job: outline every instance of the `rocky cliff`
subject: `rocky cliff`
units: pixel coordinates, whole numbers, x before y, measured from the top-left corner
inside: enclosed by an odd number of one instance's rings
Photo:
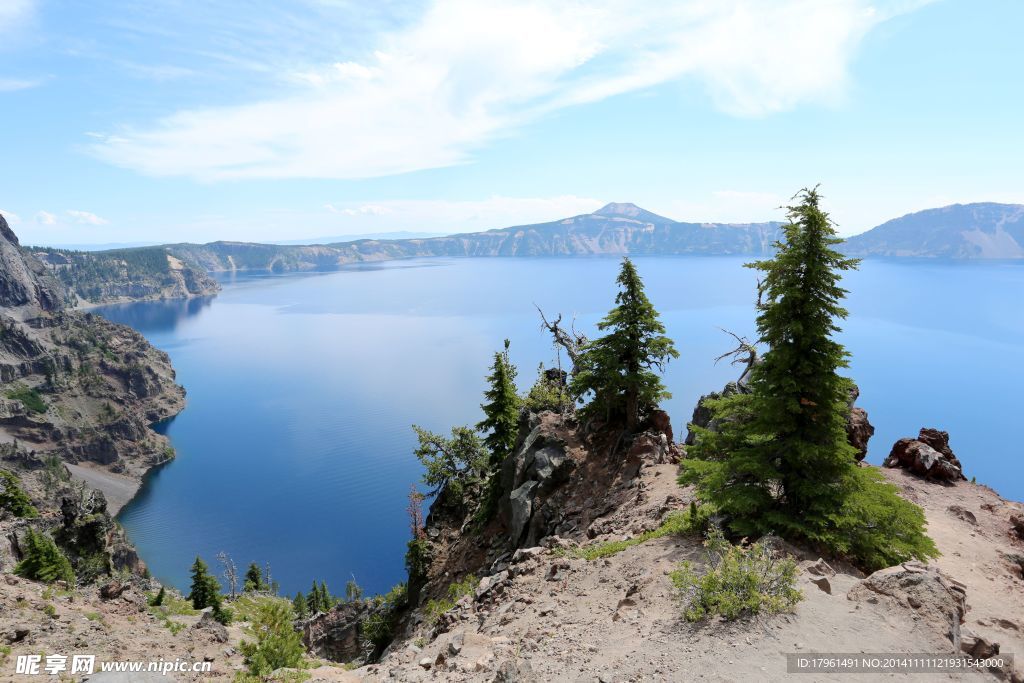
[[[150,428],[151,423],[175,415],[184,406],[184,390],[176,384],[169,358],[130,328],[112,323],[98,316],[68,309],[73,298],[47,266],[22,248],[4,219],[0,219],[0,468],[15,473],[42,515],[29,523],[0,512],[0,572],[10,571],[20,555],[20,542],[29,524],[50,531],[73,559],[79,578],[85,581],[118,569],[142,572],[143,566],[110,517],[134,492],[147,470],[172,456],[168,441]],[[77,486],[76,482],[90,482],[90,487]]]
[[[29,249],[37,261],[42,264],[84,304],[103,304],[130,301],[186,298],[216,294],[220,289],[220,285],[201,268],[175,257],[161,247],[152,247],[91,252],[35,247]]]
[[[842,247],[843,252],[853,256],[870,256],[975,259],[1024,259],[1024,205],[988,203],[969,204],[959,204],[917,212],[889,221],[862,234],[849,238]]]

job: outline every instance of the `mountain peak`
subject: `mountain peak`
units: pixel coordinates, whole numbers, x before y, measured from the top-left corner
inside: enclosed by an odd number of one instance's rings
[[[594,212],[594,215],[635,217],[643,213],[648,213],[643,209],[632,203],[622,203],[612,202],[607,204],[600,209]]]
[[[627,218],[635,220],[658,224],[667,223],[673,223],[674,221],[646,210],[632,203],[623,203],[613,202],[607,204],[603,207],[592,214],[597,216]]]

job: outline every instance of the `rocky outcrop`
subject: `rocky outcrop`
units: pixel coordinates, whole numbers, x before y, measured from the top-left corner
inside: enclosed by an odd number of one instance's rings
[[[907,562],[902,565],[879,570],[860,582],[848,592],[848,599],[855,602],[861,601],[876,602],[880,600],[897,609],[912,610],[923,627],[946,638],[955,652],[961,649],[961,628],[967,612],[966,594],[963,585],[943,575],[938,569],[915,562]]]
[[[302,623],[302,635],[303,643],[309,651],[317,656],[336,662],[348,662],[369,655],[372,647],[367,648],[362,636],[361,625],[370,612],[369,606],[362,601],[340,603],[325,613],[319,613]]]
[[[949,446],[949,436],[947,432],[929,428],[921,428],[918,438],[904,438],[897,441],[883,465],[892,468],[898,467],[907,469],[930,480],[953,482],[966,479],[961,464]]]

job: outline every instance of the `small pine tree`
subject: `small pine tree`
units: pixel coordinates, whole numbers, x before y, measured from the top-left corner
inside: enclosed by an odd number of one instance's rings
[[[243,591],[248,592],[261,591],[266,590],[266,587],[262,571],[257,563],[253,562],[247,567],[243,582]]]
[[[300,590],[296,594],[293,600],[293,608],[296,618],[300,620],[305,620],[309,614],[308,602]]]
[[[165,598],[165,589],[162,585],[157,594],[149,601],[149,605],[155,607],[163,605]]]
[[[324,610],[321,609],[319,590],[317,582],[314,580],[311,588],[306,597],[308,610],[310,614],[315,614]]]
[[[24,551],[22,560],[15,566],[14,573],[25,578],[50,583],[60,580],[64,581],[69,587],[75,587],[75,576],[68,558],[63,554],[50,537],[29,527],[24,538]]]
[[[617,280],[620,290],[616,298],[616,305],[597,326],[608,334],[587,344],[577,362],[571,388],[574,395],[582,399],[592,394],[592,400],[579,412],[583,420],[601,419],[608,423],[622,424],[628,432],[634,432],[640,421],[664,399],[670,397],[655,370],[661,372],[669,361],[679,355],[660,320],[657,312],[647,297],[640,277],[631,259],[624,258]]]
[[[319,600],[322,611],[328,611],[334,606],[334,600],[328,589],[327,585],[325,581],[321,581],[320,586],[320,595]]]
[[[425,467],[423,482],[432,488],[428,495],[436,494],[444,490],[445,496],[450,496],[449,500],[461,501],[464,484],[479,480],[487,468],[489,457],[486,449],[474,430],[468,427],[454,427],[450,439],[413,425],[418,439],[418,447],[414,453]]]
[[[7,470],[0,470],[0,509],[6,510],[16,517],[25,518],[33,518],[38,517],[38,510],[32,505],[31,500],[21,486],[20,480],[16,474]]]
[[[198,555],[191,568],[191,588],[189,596],[195,609],[199,610],[209,607],[214,607],[216,611],[220,606],[220,585],[215,577],[210,573],[207,565]]]
[[[255,637],[255,641],[242,641],[239,647],[250,674],[258,677],[262,680],[277,669],[298,667],[304,652],[300,634],[294,629],[292,610],[286,601],[268,600],[259,603],[255,616],[251,619],[249,631]]]
[[[347,602],[354,602],[362,599],[363,591],[353,576],[346,584],[345,597]]]
[[[519,411],[521,402],[515,384],[517,369],[511,362],[509,356],[510,341],[505,339],[503,352],[495,352],[490,374],[487,378],[489,386],[484,395],[488,402],[481,405],[486,418],[477,424],[477,429],[485,435],[484,444],[490,451],[490,465],[493,470],[511,453],[517,436]]]

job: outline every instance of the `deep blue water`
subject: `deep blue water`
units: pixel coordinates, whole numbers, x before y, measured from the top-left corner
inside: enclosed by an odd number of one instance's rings
[[[170,355],[188,394],[188,408],[163,427],[173,442],[179,457],[150,476],[140,494],[119,517],[156,576],[184,589],[191,560],[199,553],[211,563],[218,551],[227,551],[239,565],[269,562],[284,592],[305,591],[313,578],[324,579],[338,593],[352,575],[369,592],[383,591],[404,578],[403,557],[407,537],[406,494],[421,472],[413,455],[412,422],[437,430],[478,421],[483,379],[492,354],[508,336],[523,388],[533,382],[537,363],[555,358],[549,340],[540,329],[534,303],[551,313],[561,310],[588,332],[613,303],[617,259],[516,259],[409,260],[324,274],[246,275],[225,281],[224,291],[213,299],[133,304],[102,309],[105,316],[134,326]],[[1011,498],[1024,499],[1024,460],[1017,436],[1024,372],[1024,264],[869,261],[846,278],[850,313],[841,338],[853,355],[851,373],[863,390],[860,402],[877,428],[868,460],[880,463],[895,440],[928,425],[946,429],[967,473]],[[697,397],[737,376],[737,369],[711,359],[732,347],[721,326],[753,337],[754,275],[739,258],[655,257],[635,259],[649,292],[681,354],[666,375],[673,397],[667,404],[680,440]]]

